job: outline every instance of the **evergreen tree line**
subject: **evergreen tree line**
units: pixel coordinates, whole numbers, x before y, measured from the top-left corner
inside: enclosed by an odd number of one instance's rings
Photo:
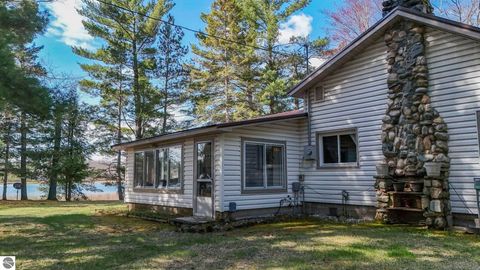
[[[88,108],[81,103],[74,86],[67,88],[63,85],[49,85],[45,68],[39,63],[38,54],[42,47],[35,45],[34,38],[45,31],[48,21],[48,13],[40,11],[37,3],[33,1],[0,1],[0,134],[2,150],[0,154],[1,172],[3,185],[2,200],[8,199],[6,193],[8,180],[14,175],[19,177],[22,185],[21,192],[21,199],[28,199],[27,188],[27,179],[45,179],[48,183],[48,198],[57,200],[57,190],[61,190],[68,201],[73,197],[82,195],[79,185],[89,172],[87,160],[90,149],[87,143],[85,126],[90,122]]]

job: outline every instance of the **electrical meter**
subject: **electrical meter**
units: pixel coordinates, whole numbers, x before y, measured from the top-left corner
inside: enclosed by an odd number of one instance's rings
[[[480,190],[480,178],[474,178],[474,187],[476,190]]]

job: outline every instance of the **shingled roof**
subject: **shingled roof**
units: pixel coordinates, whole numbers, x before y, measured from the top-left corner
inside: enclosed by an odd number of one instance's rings
[[[294,110],[291,111],[268,115],[258,117],[246,120],[237,121],[225,123],[221,123],[175,132],[142,139],[118,144],[112,146],[113,149],[122,149],[147,144],[156,143],[169,140],[176,139],[198,135],[213,134],[213,133],[228,132],[231,128],[277,121],[294,119],[307,117],[307,113],[302,110]]]

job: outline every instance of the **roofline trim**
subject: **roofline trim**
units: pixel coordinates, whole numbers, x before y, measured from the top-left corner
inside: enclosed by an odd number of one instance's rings
[[[380,20],[369,29],[355,39],[346,47],[329,60],[319,67],[290,90],[287,94],[290,96],[295,96],[313,81],[321,74],[331,69],[339,61],[349,54],[355,49],[369,39],[376,33],[397,20],[402,17],[406,19],[413,20],[434,28],[461,35],[476,40],[480,40],[480,28],[475,27],[470,25],[431,15],[419,12],[403,7],[396,7],[392,12]]]
[[[111,147],[114,150],[121,150],[137,146],[157,143],[165,141],[184,138],[193,136],[198,135],[227,132],[231,131],[232,128],[241,127],[257,124],[280,121],[285,120],[292,120],[299,119],[307,117],[308,113],[304,112],[301,112],[289,115],[281,115],[273,117],[265,117],[253,119],[246,120],[237,122],[225,123],[190,129],[163,135],[138,140],[124,143],[120,144],[116,144]]]
[[[333,57],[326,62],[305,78],[287,93],[288,95],[292,96],[302,89],[313,80],[320,74],[327,70],[331,67],[338,61],[350,53],[354,49],[365,41],[369,39],[371,35],[378,31],[380,29],[384,27],[395,17],[398,6],[395,10],[372,26],[371,28],[356,38],[343,49]]]

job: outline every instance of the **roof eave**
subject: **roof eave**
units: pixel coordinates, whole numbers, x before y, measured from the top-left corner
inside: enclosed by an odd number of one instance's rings
[[[476,40],[480,40],[480,29],[476,27],[446,19],[418,12],[402,7],[397,7],[397,8],[374,25],[368,30],[353,41],[341,51],[313,72],[288,92],[288,95],[299,98],[303,96],[305,91],[317,83],[323,78],[340,65],[344,63],[360,49],[364,47],[368,46],[369,42],[374,40],[388,27],[402,18],[419,22],[427,26],[460,35]]]
[[[280,121],[292,120],[305,118],[308,114],[305,112],[292,115],[285,115],[276,117],[264,118],[260,118],[236,122],[220,124],[202,128],[198,128],[190,130],[187,130],[165,135],[130,142],[114,145],[111,148],[116,151],[123,150],[140,146],[151,145],[155,145],[163,142],[176,140],[183,139],[200,135],[219,134],[219,133],[230,132],[233,128],[246,127],[244,126],[256,125],[266,123],[270,123]]]
[[[333,57],[327,61],[304,79],[288,92],[288,95],[299,98],[302,97],[305,90],[311,87],[315,84],[320,80],[319,76],[327,73],[343,63],[358,50],[363,46],[367,45],[369,41],[373,40],[378,37],[378,33],[396,21],[399,17],[399,12],[398,8],[391,13],[379,21],[368,30],[354,40],[347,46],[338,53]]]
[[[163,142],[181,139],[187,138],[193,136],[202,134],[202,135],[215,133],[219,131],[216,125],[211,127],[201,128],[193,130],[187,130],[180,132],[150,138],[119,144],[113,145],[111,148],[116,151],[123,150],[140,146],[157,144]]]

